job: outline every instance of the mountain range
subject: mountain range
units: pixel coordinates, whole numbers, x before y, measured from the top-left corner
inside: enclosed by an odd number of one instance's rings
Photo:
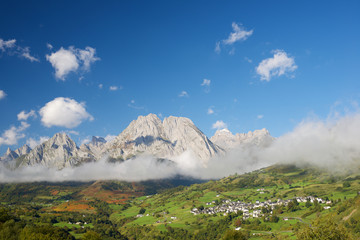
[[[231,149],[241,146],[255,145],[265,147],[269,145],[274,139],[266,129],[256,130],[252,132],[236,134],[234,135],[227,129],[218,130],[213,137],[209,139],[189,118],[169,116],[162,121],[154,114],[150,114],[146,116],[140,116],[135,120],[131,122],[127,128],[112,140],[108,142],[102,137],[93,137],[91,142],[87,144],[82,144],[79,148],[76,144],[66,133],[56,133],[53,137],[37,146],[32,149],[26,145],[13,151],[9,148],[0,160],[12,168],[41,165],[47,167],[61,169],[69,167],[73,167],[90,162],[98,161],[102,159],[113,162],[117,161],[121,162],[143,154],[150,155],[160,159],[174,160],[182,154],[189,151],[205,168],[209,159],[218,155],[224,154]]]

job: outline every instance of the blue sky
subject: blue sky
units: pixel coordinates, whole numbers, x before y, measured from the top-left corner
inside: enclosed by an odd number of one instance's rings
[[[360,27],[360,3],[356,1],[157,1],[38,1],[12,1],[1,4],[0,13],[0,107],[1,111],[0,130],[0,154],[8,147],[15,149],[27,142],[32,144],[61,131],[66,131],[79,144],[93,135],[98,136],[118,135],[137,116],[152,113],[165,117],[171,115],[188,117],[210,138],[218,128],[226,126],[234,133],[267,128],[273,136],[280,136],[290,131],[301,121],[311,115],[326,119],[334,106],[340,102],[358,102],[360,97]]]

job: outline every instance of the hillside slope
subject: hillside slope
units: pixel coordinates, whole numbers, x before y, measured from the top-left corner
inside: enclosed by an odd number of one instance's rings
[[[35,225],[51,220],[53,226],[60,227],[79,238],[87,231],[95,231],[103,239],[115,239],[120,237],[131,239],[227,239],[231,236],[241,239],[313,239],[307,237],[316,234],[323,236],[329,233],[325,231],[318,233],[322,229],[332,229],[332,233],[342,234],[348,238],[358,239],[360,235],[360,195],[360,174],[351,174],[336,175],[313,168],[300,168],[289,165],[277,165],[241,175],[234,175],[218,180],[184,186],[178,184],[190,183],[180,179],[132,183],[115,181],[101,181],[86,183],[46,183],[0,184],[1,206],[22,219],[30,219]],[[84,228],[74,228],[69,222],[80,222]],[[29,214],[39,216],[28,218]]]

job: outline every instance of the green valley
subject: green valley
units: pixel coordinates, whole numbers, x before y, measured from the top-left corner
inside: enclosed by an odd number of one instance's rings
[[[131,183],[115,181],[48,183],[47,182],[0,184],[1,209],[0,222],[0,239],[9,239],[4,236],[11,236],[15,239],[31,239],[21,237],[32,236],[36,239],[327,239],[356,239],[360,237],[360,175],[349,173],[335,174],[308,167],[301,168],[291,165],[275,165],[270,167],[239,175],[234,175],[217,180],[203,182],[179,179]],[[42,230],[37,230],[40,225]]]

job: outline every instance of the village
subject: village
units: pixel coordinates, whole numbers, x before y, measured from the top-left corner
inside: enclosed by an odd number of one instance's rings
[[[254,218],[258,218],[263,216],[261,208],[271,209],[270,214],[272,216],[272,210],[274,210],[276,206],[286,206],[295,199],[299,203],[305,203],[309,200],[312,204],[316,201],[321,204],[327,204],[327,205],[331,204],[331,201],[327,201],[323,199],[311,196],[305,197],[296,197],[292,199],[283,200],[278,198],[276,201],[268,200],[264,202],[257,201],[254,203],[248,203],[240,201],[222,200],[222,203],[217,205],[217,201],[207,202],[206,206],[216,205],[214,206],[201,209],[197,208],[193,208],[190,212],[195,215],[202,214],[208,214],[212,215],[214,214],[221,213],[225,216],[230,213],[237,213],[242,210],[243,215],[243,219]],[[324,209],[330,209],[330,206],[324,206]]]

